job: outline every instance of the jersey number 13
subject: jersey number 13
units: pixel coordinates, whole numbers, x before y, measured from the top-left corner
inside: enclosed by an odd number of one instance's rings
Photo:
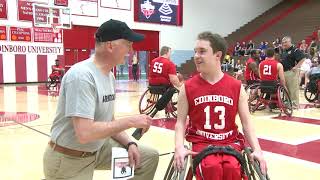
[[[214,125],[214,129],[224,129],[225,127],[225,107],[223,106],[215,106],[214,109],[214,113],[218,113],[220,112],[219,116],[220,124],[216,123]],[[212,129],[211,125],[210,124],[210,106],[206,106],[206,109],[205,107],[204,111],[206,115],[206,121],[204,127],[204,129]]]

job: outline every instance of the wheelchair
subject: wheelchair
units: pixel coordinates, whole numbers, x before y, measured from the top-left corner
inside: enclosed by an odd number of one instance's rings
[[[245,180],[270,180],[270,179],[267,173],[267,175],[263,175],[260,169],[259,161],[255,160],[252,163],[249,158],[249,157],[252,152],[252,149],[248,147],[245,147],[243,151],[241,153],[235,150],[230,146],[214,146],[210,145],[202,151],[197,155],[196,155],[192,161],[192,165],[188,167],[188,160],[189,160],[188,156],[185,158],[183,170],[180,172],[176,171],[173,164],[174,158],[174,154],[171,159],[168,167],[165,174],[164,180],[192,180],[194,176],[196,171],[196,167],[198,166],[202,159],[211,154],[219,153],[223,153],[231,155],[237,158],[238,161],[240,162],[242,174],[242,179]]]
[[[305,99],[309,102],[313,103],[314,102],[320,98],[320,74],[316,74],[318,75],[311,76],[309,81],[306,86],[304,92]]]
[[[62,77],[59,73],[55,72],[52,72],[49,76],[47,82],[46,81],[45,85],[48,90],[54,90],[55,88],[59,88],[60,82]]]
[[[280,116],[283,111],[287,116],[291,116],[293,112],[292,102],[286,89],[276,81],[261,81],[259,84],[254,86],[253,88],[256,93],[257,94],[250,94],[248,100],[248,104],[250,112],[253,113],[260,108],[264,106],[264,107],[269,106],[271,112],[274,109],[279,109],[280,111]]]
[[[145,92],[142,95],[139,101],[139,110],[140,114],[146,114],[148,115],[152,113],[155,108],[155,105],[156,103],[163,94],[164,93],[169,89],[167,88],[173,88],[175,87],[161,86],[149,86]],[[171,116],[175,118],[177,117],[177,107],[178,95],[178,91],[179,90],[175,89],[176,92],[174,94],[171,100],[168,104],[165,109],[165,113],[167,118],[171,118],[169,117]]]

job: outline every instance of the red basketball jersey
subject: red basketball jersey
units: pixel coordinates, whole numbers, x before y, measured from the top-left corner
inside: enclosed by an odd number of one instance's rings
[[[229,75],[225,74],[221,80],[212,85],[205,80],[198,74],[185,82],[186,95],[189,103],[189,110],[188,114],[190,119],[186,132],[186,140],[193,143],[202,143],[220,145],[227,144],[235,141],[235,139],[238,134],[238,128],[235,122],[235,117],[238,111],[238,104],[241,86],[241,82],[235,79]]]
[[[249,68],[249,64],[254,62],[256,61],[252,58],[249,58],[246,63],[245,72],[245,80],[258,80],[259,78],[258,76],[257,78],[257,74],[256,76],[253,71]]]
[[[269,59],[261,62],[259,66],[260,75],[260,79],[264,81],[274,81],[278,79],[278,76],[277,65],[279,62],[273,59]]]
[[[152,85],[170,85],[169,74],[176,74],[176,68],[174,64],[169,60],[163,57],[159,57],[154,59],[153,59],[150,65],[149,76],[149,84]]]

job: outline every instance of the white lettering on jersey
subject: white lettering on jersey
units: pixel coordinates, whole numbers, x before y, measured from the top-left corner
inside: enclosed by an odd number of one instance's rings
[[[210,102],[221,102],[232,106],[233,104],[233,99],[230,98],[226,96],[218,95],[208,95],[204,96],[201,96],[194,99],[195,106],[196,106],[203,103]]]
[[[222,140],[226,139],[232,135],[233,134],[233,130],[230,131],[225,133],[221,133],[217,134],[204,131],[200,130],[198,130],[197,129],[196,134],[206,138],[208,139],[215,140]]]

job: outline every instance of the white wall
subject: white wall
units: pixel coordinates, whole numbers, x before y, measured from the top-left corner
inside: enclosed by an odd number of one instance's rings
[[[107,19],[112,18],[124,21],[132,28],[136,29],[153,30],[160,31],[160,46],[167,45],[180,50],[192,50],[194,45],[194,41],[198,33],[209,30],[222,35],[222,36],[226,36],[248,22],[283,0],[196,0],[183,0],[183,26],[181,27],[166,25],[158,25],[146,23],[136,23],[133,19],[133,6],[130,11],[102,8],[99,9],[99,17],[98,19],[87,17],[80,17],[73,18],[74,24],[81,24],[85,23],[91,26],[96,26],[101,24]]]
[[[160,31],[160,46],[165,45],[171,46],[172,48],[182,50],[192,50],[195,38],[197,34],[203,31],[209,30],[220,34],[226,36],[244,24],[250,21],[270,8],[282,1],[283,0],[183,0],[183,26],[181,27],[166,25],[159,25],[147,23],[136,23],[133,19],[133,0],[131,0],[131,11],[106,8],[100,8],[100,0],[98,0],[98,10],[99,18],[95,17],[73,16],[72,19],[73,24],[79,25],[98,26],[110,18],[118,19],[126,22],[130,27],[135,29],[152,30]],[[16,9],[17,5],[17,0],[7,0],[8,4],[8,14],[9,20],[0,20],[0,24],[11,25],[17,25],[23,27],[30,27],[33,25],[29,22],[25,22],[17,21],[17,13]]]

